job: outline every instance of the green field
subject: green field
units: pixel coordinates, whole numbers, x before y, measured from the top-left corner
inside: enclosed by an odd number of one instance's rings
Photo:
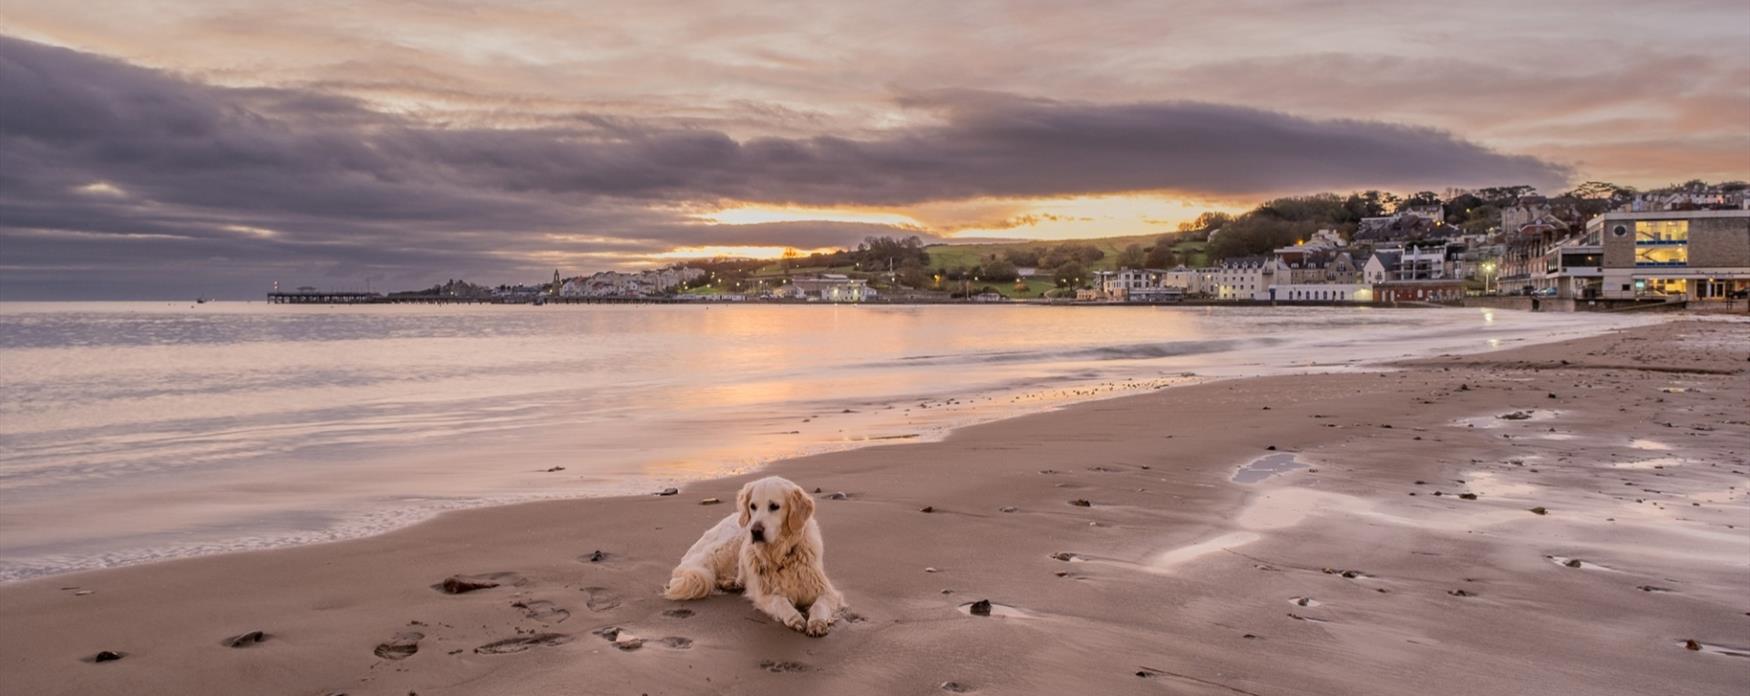
[[[1070,242],[1093,245],[1105,254],[1101,259],[1086,265],[1089,271],[1114,270],[1118,255],[1128,246],[1134,244],[1147,248],[1158,242],[1162,236],[1153,234],[1072,240],[1027,241],[930,245],[924,248],[929,257],[931,272],[937,272],[957,268],[975,268],[993,255],[1000,256],[1010,249],[1029,249],[1042,253],[1055,245]],[[868,278],[880,285],[885,278],[885,273],[866,273],[850,266],[831,267],[798,265],[790,268],[787,274],[779,261],[759,268],[748,277],[752,280],[764,280],[769,288],[788,275],[803,276],[824,273],[843,273],[851,276]],[[1019,299],[1039,298],[1056,286],[1049,273],[1042,273],[1017,289],[1017,283],[980,283],[974,288],[987,286],[1010,298]],[[1181,263],[1192,266],[1206,265],[1205,242],[1181,241],[1173,246]],[[958,290],[952,281],[943,280],[941,290]]]
[[[932,245],[924,248],[931,258],[931,267],[935,269],[976,266],[993,255],[999,255],[1011,249],[1029,249],[1040,252],[1062,243],[1069,242],[1091,244],[1105,254],[1100,260],[1088,265],[1089,270],[1113,270],[1118,254],[1132,243],[1148,249],[1164,235],[1151,234],[1074,240],[949,244]],[[1205,265],[1204,242],[1181,241],[1175,245],[1175,251],[1185,265]]]

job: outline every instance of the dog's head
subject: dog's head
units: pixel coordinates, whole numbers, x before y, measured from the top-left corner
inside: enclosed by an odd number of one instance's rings
[[[757,544],[775,543],[781,546],[786,545],[801,537],[806,524],[814,512],[815,502],[800,486],[780,477],[768,477],[745,484],[738,493],[739,524],[748,531],[750,542]]]

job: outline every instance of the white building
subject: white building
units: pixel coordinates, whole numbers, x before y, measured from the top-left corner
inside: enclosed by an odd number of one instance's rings
[[[1158,285],[1150,287],[1139,288],[1128,290],[1124,301],[1142,303],[1178,302],[1184,299],[1185,293],[1181,288]]]
[[[1382,249],[1374,252],[1363,267],[1362,274],[1363,282],[1370,285],[1381,283],[1395,279],[1401,262],[1402,251],[1398,249]]]
[[[792,286],[807,299],[829,302],[860,302],[873,299],[876,295],[875,289],[869,287],[865,279],[851,278],[841,274],[823,274],[816,277],[792,279]]]
[[[1263,257],[1243,257],[1224,260],[1215,270],[1211,292],[1217,299],[1230,300],[1269,300],[1269,288],[1275,279],[1276,265],[1274,259]]]
[[[1098,271],[1094,273],[1094,286],[1106,300],[1125,301],[1129,292],[1161,287],[1163,278],[1168,271],[1153,269],[1124,269],[1117,271]]]
[[[1295,284],[1275,285],[1270,288],[1270,299],[1277,302],[1344,302],[1371,303],[1374,298],[1371,286],[1367,284],[1351,284],[1320,283],[1316,284]]]
[[[1168,271],[1163,275],[1161,283],[1163,287],[1179,289],[1185,296],[1215,295],[1217,268],[1191,268],[1181,265]]]

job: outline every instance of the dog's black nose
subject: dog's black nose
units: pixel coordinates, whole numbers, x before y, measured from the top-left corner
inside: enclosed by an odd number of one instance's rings
[[[765,541],[764,528],[762,523],[757,523],[750,528],[751,540],[756,543],[762,543]]]

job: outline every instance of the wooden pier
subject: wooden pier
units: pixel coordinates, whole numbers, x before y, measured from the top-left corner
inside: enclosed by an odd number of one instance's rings
[[[268,302],[275,304],[362,304],[380,302],[386,298],[379,293],[332,291],[297,291],[293,292],[267,292]]]
[[[531,304],[535,305],[554,304],[665,304],[686,302],[677,298],[632,296],[624,297],[539,296],[464,296],[409,294],[395,294],[385,295],[380,293],[332,291],[267,292],[268,302],[275,304],[310,304],[339,305],[368,304]]]

